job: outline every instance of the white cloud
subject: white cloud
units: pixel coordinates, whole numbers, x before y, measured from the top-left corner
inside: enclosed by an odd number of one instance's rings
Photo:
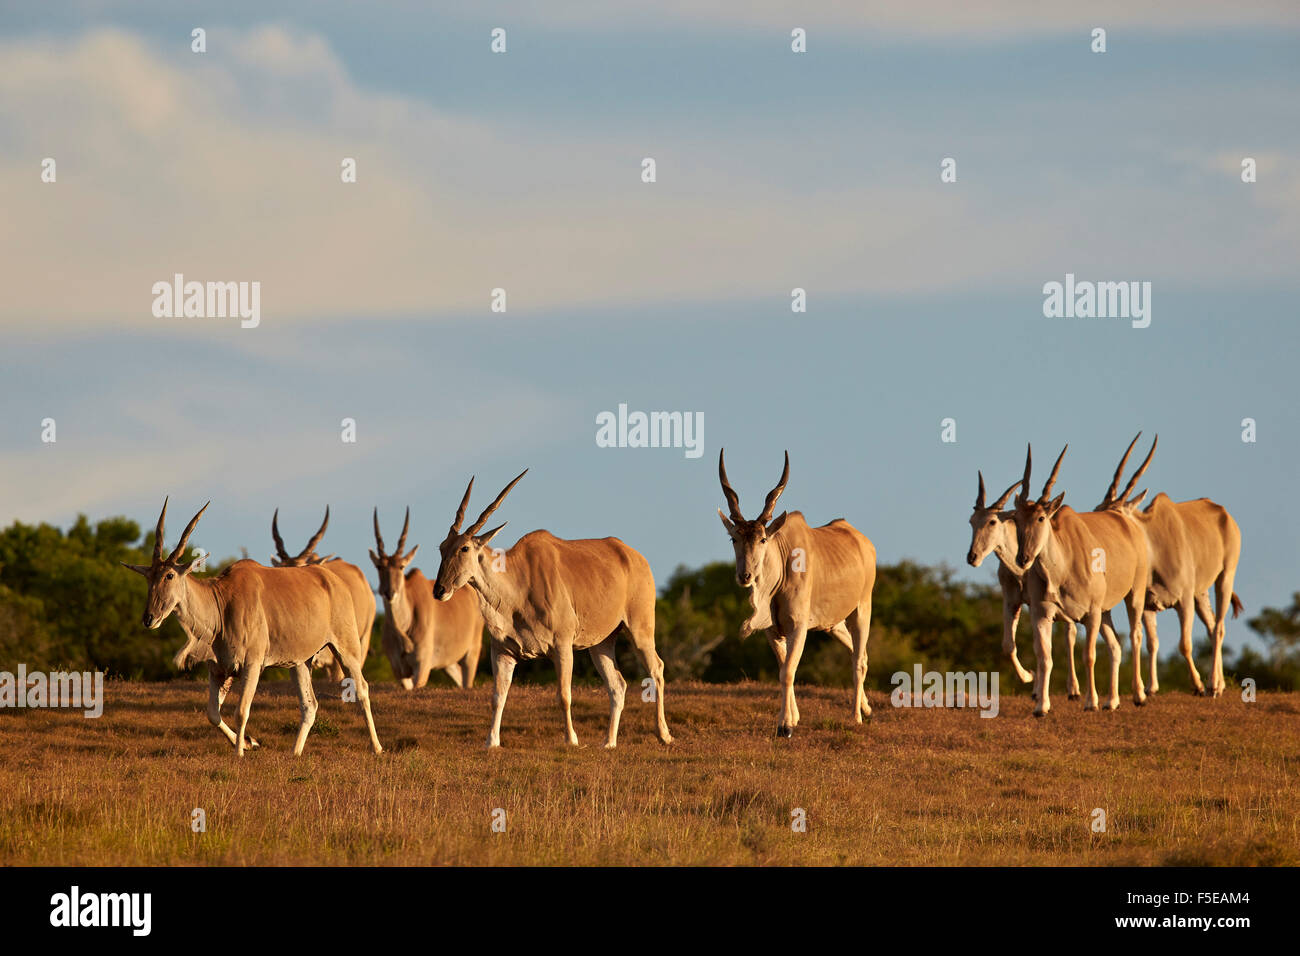
[[[360,88],[323,38],[267,26],[245,34],[209,36],[228,56],[163,55],[130,33],[104,29],[76,39],[0,43],[0,104],[9,145],[0,161],[0,259],[8,275],[0,322],[153,326],[151,285],[180,271],[190,279],[261,281],[263,322],[483,311],[494,286],[507,287],[512,311],[782,296],[794,285],[815,286],[818,294],[933,290],[1019,279],[1034,269],[1055,276],[1062,261],[1098,258],[1140,261],[1144,270],[1237,278],[1290,275],[1286,250],[1234,259],[1214,244],[1187,239],[1215,233],[1215,213],[1186,207],[1177,223],[1142,215],[1167,210],[1172,193],[1143,193],[1107,180],[1070,183],[1066,194],[1035,207],[1032,187],[1056,175],[1041,163],[1025,164],[1023,195],[997,196],[976,180],[945,190],[933,175],[896,175],[881,163],[918,149],[914,122],[902,131],[881,117],[874,126],[812,136],[760,118],[717,132],[694,124],[647,130],[643,138],[578,126],[558,134],[544,121],[496,125],[442,113],[425,102]],[[1099,233],[1083,248],[1068,219],[1099,200],[1141,219],[1146,234]],[[979,134],[994,149],[1035,134],[1012,121]],[[773,154],[796,157],[799,172],[776,178],[763,172]],[[638,165],[645,154],[659,160],[660,183],[641,185]],[[39,161],[48,155],[60,163],[57,186],[39,183]],[[864,141],[872,145],[856,178],[842,165]],[[342,157],[358,158],[359,184],[338,182]],[[842,170],[830,181],[817,176],[820,156],[834,157]],[[1295,205],[1296,188],[1259,193]]]
[[[232,511],[290,489],[293,500],[329,499],[339,488],[417,489],[439,473],[461,474],[494,453],[527,449],[542,441],[547,422],[577,414],[567,403],[519,382],[503,381],[479,386],[470,402],[448,400],[437,408],[384,400],[385,390],[410,395],[409,384],[434,370],[427,358],[408,354],[385,368],[379,382],[398,381],[403,386],[377,384],[378,396],[365,401],[341,386],[300,391],[301,371],[282,384],[277,377],[242,372],[225,381],[210,370],[186,371],[175,388],[142,387],[134,392],[101,383],[92,402],[67,398],[58,419],[58,441],[46,445],[33,438],[0,454],[0,471],[8,476],[5,519],[67,523],[77,514],[146,513],[164,493],[200,502],[218,493]],[[324,383],[338,379],[355,353],[312,357]],[[357,419],[355,445],[340,440],[342,415]]]
[[[1300,11],[1292,0],[1257,0],[1248,4],[1230,4],[1217,0],[1090,0],[1089,4],[1045,3],[1040,0],[890,0],[809,0],[793,5],[787,0],[662,0],[653,4],[630,2],[592,3],[588,0],[551,0],[543,5],[526,0],[499,0],[485,4],[488,15],[545,24],[563,23],[571,27],[597,29],[634,25],[644,27],[692,24],[719,28],[764,28],[787,32],[794,27],[888,37],[902,36],[995,39],[1081,30],[1085,33],[1096,25],[1112,29],[1135,28],[1171,33],[1220,28],[1272,26],[1300,28]]]

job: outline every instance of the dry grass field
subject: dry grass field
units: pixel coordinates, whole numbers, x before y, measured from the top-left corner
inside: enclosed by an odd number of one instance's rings
[[[263,746],[241,762],[203,715],[207,685],[180,681],[164,685],[110,682],[105,715],[94,721],[66,711],[0,711],[0,864],[244,864],[1084,864],[1300,864],[1300,694],[1266,694],[1247,705],[1234,690],[1218,702],[1168,692],[1139,712],[1127,699],[1118,713],[1088,713],[1060,698],[1048,720],[1035,720],[1028,697],[1003,697],[1000,717],[982,720],[975,710],[895,710],[883,694],[872,694],[875,717],[863,727],[848,724],[849,691],[801,687],[802,722],[792,741],[774,738],[776,687],[769,685],[669,685],[668,714],[677,742],[666,749],[653,738],[651,707],[630,690],[618,751],[603,751],[607,698],[594,686],[575,688],[575,720],[584,748],[565,747],[553,687],[515,685],[509,698],[500,752],[484,749],[491,688],[430,688],[409,695],[390,684],[373,686],[374,711],[386,754],[370,754],[358,706],[322,696],[320,717],[302,759],[290,756],[298,708],[289,682],[262,684],[250,724]],[[207,832],[191,832],[192,809],[206,810]],[[792,809],[806,810],[807,832],[792,832]],[[1090,829],[1094,807],[1108,814],[1105,833]],[[490,829],[495,807],[506,810],[506,832]]]

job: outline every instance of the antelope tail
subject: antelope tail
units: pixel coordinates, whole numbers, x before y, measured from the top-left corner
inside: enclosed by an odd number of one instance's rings
[[[1232,617],[1236,618],[1244,608],[1244,605],[1235,592],[1233,592],[1231,596]]]

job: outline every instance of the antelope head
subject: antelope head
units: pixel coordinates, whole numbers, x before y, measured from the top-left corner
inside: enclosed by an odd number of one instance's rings
[[[273,515],[272,530],[273,538],[276,548],[276,555],[272,559],[272,566],[277,567],[299,567],[316,564],[321,564],[335,559],[335,555],[320,557],[315,550],[327,529],[329,518],[329,509],[327,505],[323,523],[318,531],[308,542],[305,548],[296,556],[291,556],[287,553],[284,543],[278,530],[278,507]]]
[[[471,526],[462,531],[461,527],[471,495],[474,478],[470,480],[447,536],[440,545],[441,560],[433,590],[435,598],[442,601],[450,600],[455,591],[473,581],[483,582],[491,571],[492,554],[487,547],[497,533],[505,526],[505,522],[480,534],[482,527],[526,473],[526,468],[503,489]]]
[[[405,583],[404,572],[414,557],[419,548],[418,544],[403,555],[409,527],[409,506],[406,510],[404,525],[394,552],[390,554],[386,552],[380,529],[376,507],[373,517],[377,551],[373,549],[369,550],[369,555],[378,572],[379,584],[379,593],[383,599],[391,602],[403,595]]]
[[[1018,549],[1017,562],[1021,567],[1027,567],[1035,561],[1046,545],[1051,535],[1051,520],[1062,507],[1064,492],[1053,499],[1051,493],[1065,453],[1068,448],[1067,444],[1056,461],[1054,467],[1037,500],[1030,500],[1026,492],[1030,485],[1032,458],[1032,447],[1027,450],[1026,464],[1020,492],[1016,496],[1015,520],[1017,528]]]
[[[176,608],[185,595],[186,580],[198,557],[186,561],[182,560],[187,543],[199,520],[210,503],[204,505],[186,526],[174,550],[164,557],[163,550],[167,504],[166,498],[157,523],[153,555],[150,566],[133,565],[122,562],[123,566],[145,577],[148,584],[146,608],[142,618],[143,627],[156,630]]]
[[[767,495],[762,512],[753,520],[746,520],[740,512],[738,494],[730,484],[725,470],[724,451],[720,449],[719,464],[719,477],[730,515],[718,509],[719,516],[733,544],[736,562],[736,581],[742,587],[753,587],[761,570],[770,538],[785,524],[787,512],[772,520],[774,506],[786,487],[789,476],[789,459],[786,451],[783,473],[778,483]]]
[[[1147,494],[1146,489],[1130,498],[1136,485],[1151,463],[1158,441],[1157,435],[1144,461],[1130,479],[1122,493],[1118,492],[1119,484],[1128,459],[1141,434],[1140,431],[1129,445],[1114,474],[1113,480],[1101,502],[1094,510],[1099,511],[1108,510],[1130,515],[1135,513]]]
[[[993,552],[1002,540],[1004,520],[1010,520],[1002,514],[1001,510],[1009,499],[1013,491],[1023,483],[1019,480],[1011,485],[999,498],[990,505],[986,505],[984,480],[980,471],[977,496],[970,522],[972,533],[971,545],[967,557],[968,564],[977,569],[988,555]]]

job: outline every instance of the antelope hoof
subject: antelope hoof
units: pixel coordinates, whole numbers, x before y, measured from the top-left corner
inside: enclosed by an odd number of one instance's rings
[[[1042,718],[1046,716],[1048,712],[1044,710],[1036,709],[1033,711],[1033,715],[1037,718]]]
[[[1077,691],[1067,694],[1067,699],[1072,701],[1077,700],[1081,698],[1081,693]]]
[[[792,737],[792,728],[783,724],[778,726],[777,736],[783,738],[788,738]]]
[[[1142,707],[1147,703],[1147,699],[1145,697],[1141,698],[1134,697],[1134,705],[1138,707]]]

